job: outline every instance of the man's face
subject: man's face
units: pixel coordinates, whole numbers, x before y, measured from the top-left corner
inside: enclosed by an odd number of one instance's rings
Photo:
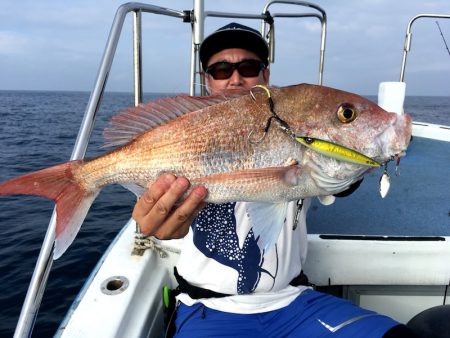
[[[232,74],[228,79],[220,80],[215,80],[210,74],[206,74],[206,79],[209,90],[211,94],[216,94],[228,89],[250,89],[257,84],[267,85],[268,83],[270,72],[268,68],[264,68],[256,77],[245,77],[239,74],[239,73],[235,68]],[[225,49],[213,55],[208,62],[208,67],[215,63],[224,61],[232,63],[236,63],[245,60],[260,60],[260,58],[254,53],[244,49],[236,48],[232,48],[230,49]]]

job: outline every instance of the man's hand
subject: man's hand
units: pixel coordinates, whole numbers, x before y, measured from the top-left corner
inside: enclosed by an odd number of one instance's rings
[[[207,189],[201,186],[194,188],[183,202],[179,205],[175,206],[178,201],[188,189],[190,185],[189,181],[184,177],[176,177],[170,174],[165,174],[158,178],[141,197],[136,204],[133,211],[132,216],[139,226],[142,233],[146,236],[152,235],[160,239],[171,239],[182,238],[188,233],[190,225],[198,213],[206,204],[204,201],[207,195]]]

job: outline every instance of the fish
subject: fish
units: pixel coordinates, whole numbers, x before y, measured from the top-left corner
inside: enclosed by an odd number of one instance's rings
[[[192,187],[203,185],[209,190],[205,202],[220,203],[235,201],[251,201],[248,213],[254,224],[255,233],[265,234],[263,247],[268,248],[275,242],[284,221],[283,213],[289,201],[317,196],[323,200],[345,190],[374,167],[346,159],[345,153],[334,156],[332,151],[322,152],[299,141],[314,139],[357,153],[381,165],[395,157],[404,156],[411,137],[411,117],[407,114],[399,115],[385,111],[373,102],[358,95],[329,87],[305,84],[281,87],[255,88],[251,90],[228,92],[219,95],[202,97],[180,95],[159,99],[124,110],[113,116],[104,133],[108,145],[114,148],[95,158],[69,161],[14,178],[0,184],[0,195],[21,194],[42,196],[56,201],[56,226],[54,259],[60,258],[74,240],[91,205],[103,187],[112,184],[121,184],[139,195],[162,174],[167,173],[188,177]],[[251,143],[251,135],[260,141]]]

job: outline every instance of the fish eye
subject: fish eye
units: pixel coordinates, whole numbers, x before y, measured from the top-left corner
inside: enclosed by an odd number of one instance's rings
[[[343,104],[338,108],[337,112],[337,116],[340,122],[345,123],[349,123],[355,120],[357,116],[356,110],[352,105],[348,104]]]

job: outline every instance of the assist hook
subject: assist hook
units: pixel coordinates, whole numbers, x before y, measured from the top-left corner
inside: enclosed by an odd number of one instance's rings
[[[256,98],[253,92],[254,88],[259,88],[263,89],[266,93],[268,98],[269,108],[272,115],[268,119],[266,123],[262,137],[259,139],[253,139],[252,137],[254,130],[251,131],[248,136],[248,143],[255,145],[262,143],[266,136],[271,126],[272,120],[274,119],[278,121],[281,129],[290,135],[294,136],[287,122],[281,119],[278,115],[274,110],[274,103],[270,91],[267,86],[261,85],[256,85],[250,89],[250,94],[253,100],[256,101]]]

